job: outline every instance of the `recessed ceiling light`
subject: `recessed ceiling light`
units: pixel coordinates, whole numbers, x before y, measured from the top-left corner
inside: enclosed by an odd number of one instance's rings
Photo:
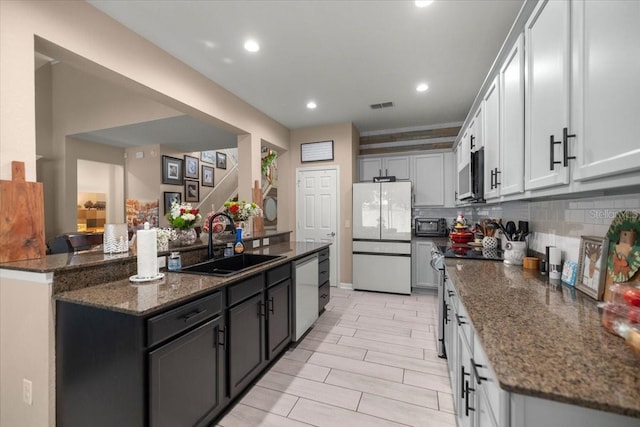
[[[420,83],[416,88],[416,89],[418,92],[422,92],[426,91],[429,87],[426,83]]]
[[[433,3],[434,0],[416,0],[415,2],[415,6],[421,8],[428,6]]]
[[[244,47],[247,51],[252,52],[258,52],[260,49],[260,45],[254,40],[248,40],[244,43]]]
[[[306,106],[309,109],[315,109],[317,106],[317,104],[313,101],[309,101]]]
[[[216,44],[214,42],[207,40],[208,41],[204,41],[204,45],[208,48],[212,49],[216,47]]]

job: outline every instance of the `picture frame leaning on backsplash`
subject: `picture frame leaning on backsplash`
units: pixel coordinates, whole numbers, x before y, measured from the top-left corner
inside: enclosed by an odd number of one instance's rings
[[[577,289],[596,300],[602,300],[607,273],[607,263],[609,244],[609,239],[595,236],[581,236],[578,269],[575,285]]]

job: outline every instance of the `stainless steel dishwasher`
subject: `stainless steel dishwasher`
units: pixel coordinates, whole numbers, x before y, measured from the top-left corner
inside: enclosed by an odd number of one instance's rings
[[[318,264],[318,253],[314,254],[293,262],[294,268],[294,291],[295,305],[294,330],[294,341],[298,341],[312,325],[318,317],[318,289],[319,285]]]

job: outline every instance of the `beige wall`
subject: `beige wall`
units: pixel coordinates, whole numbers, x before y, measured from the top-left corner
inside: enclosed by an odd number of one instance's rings
[[[289,155],[288,181],[295,182],[296,168],[336,165],[339,167],[339,204],[340,208],[338,224],[340,236],[339,248],[340,258],[340,269],[338,278],[341,283],[352,284],[352,231],[351,227],[352,211],[352,186],[355,173],[355,160],[354,153],[357,148],[359,137],[357,130],[351,123],[344,123],[319,127],[300,129],[291,131],[291,147]],[[300,163],[300,144],[307,142],[323,141],[326,140],[334,140],[334,160],[330,162],[304,163]],[[295,213],[292,218],[288,218],[291,228],[295,231]],[[291,189],[290,197],[295,197],[295,192]],[[280,208],[277,213],[280,215]],[[294,234],[292,239],[296,239]]]
[[[24,161],[27,181],[36,181],[36,141],[34,55],[37,45],[40,52],[83,70],[123,85],[170,108],[193,116],[238,134],[249,134],[284,150],[288,149],[289,139],[288,129],[124,27],[86,3],[79,1],[7,1],[0,2],[0,179],[11,179],[11,161]],[[15,372],[32,379],[36,388],[53,389],[53,343],[46,339],[53,324],[52,318],[30,323],[28,316],[48,316],[41,306],[51,304],[50,295],[45,297],[46,301],[36,305],[25,287],[23,292],[3,293],[0,318],[5,319],[13,307],[25,307],[22,314],[14,318],[10,328],[3,322],[0,340],[1,379],[0,386],[0,424],[40,427],[54,425],[53,392],[48,400],[38,398],[38,404],[30,407],[15,402],[16,384],[12,379]],[[63,117],[57,116],[56,106],[65,100],[54,93],[52,99],[52,122],[63,126],[51,130],[51,140],[60,145],[53,153],[59,161],[67,163],[62,142],[69,133],[101,128],[94,122],[86,122],[87,127],[74,125],[64,120],[72,120],[82,115],[82,107]],[[68,184],[76,177],[55,182],[64,198],[75,197]],[[25,349],[21,341],[27,336],[38,344],[35,349]],[[26,356],[35,352],[38,356],[36,361]],[[54,82],[57,77],[54,69],[51,76]],[[107,115],[115,111],[104,110]]]
[[[0,365],[0,381],[1,393],[0,426],[41,427],[54,426],[55,390],[53,303],[51,296],[53,273],[31,273],[9,270],[0,270]],[[22,395],[23,379],[31,380],[32,384],[32,405],[23,404]]]

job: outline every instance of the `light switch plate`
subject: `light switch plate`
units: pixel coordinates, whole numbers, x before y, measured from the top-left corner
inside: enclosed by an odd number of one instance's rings
[[[260,246],[260,241],[258,238],[257,240],[253,240],[252,243],[252,247],[255,248],[261,247]]]
[[[269,244],[269,238],[265,238],[261,241],[263,242],[263,246],[268,246]]]
[[[166,257],[164,256],[159,256],[158,259],[158,268],[165,268],[166,266]]]

